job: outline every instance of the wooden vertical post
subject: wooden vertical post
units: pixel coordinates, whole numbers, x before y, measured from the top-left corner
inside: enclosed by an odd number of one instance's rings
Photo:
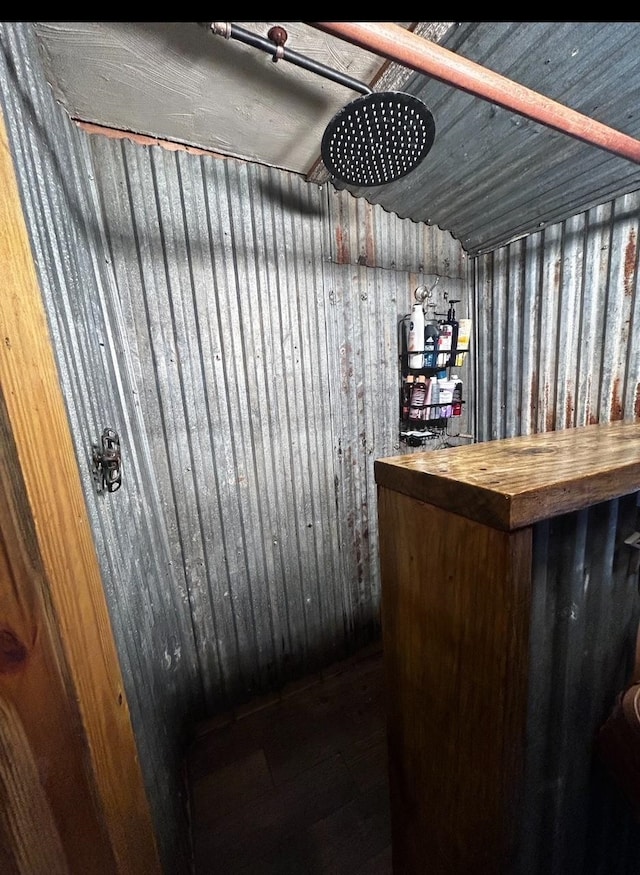
[[[4,120],[0,115],[0,519],[0,695],[21,725],[38,770],[44,796],[48,802],[71,872],[134,873],[145,875],[161,872],[156,843],[85,502],[12,161]],[[22,873],[16,858],[20,842],[14,842],[13,865]],[[19,805],[19,800],[7,799],[2,803]]]

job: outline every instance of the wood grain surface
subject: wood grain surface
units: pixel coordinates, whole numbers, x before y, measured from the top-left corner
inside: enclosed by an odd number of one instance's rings
[[[70,875],[62,842],[41,777],[37,759],[15,706],[0,696],[0,868],[4,875]],[[92,865],[92,858],[85,859],[85,864]]]
[[[518,803],[522,792],[527,700],[528,632],[531,597],[531,529],[508,534],[381,487],[379,491],[380,549],[382,581],[382,627],[387,698],[394,871],[408,875],[431,873],[446,875],[506,873],[516,851]]]
[[[375,476],[378,484],[494,527],[509,531],[558,515],[640,490],[640,423],[615,422],[515,438],[377,460],[375,464]]]
[[[0,117],[0,263],[4,283],[0,295],[0,386],[2,398],[3,458],[0,570],[0,694],[15,707],[39,766],[44,786],[72,872],[156,873],[160,871],[151,819],[86,507],[20,201],[4,123]]]
[[[7,764],[1,779],[0,806],[5,813],[3,842],[20,873],[32,872],[34,858],[49,860],[54,853],[52,835],[59,834],[74,872],[90,871],[92,865],[100,864],[105,872],[115,871],[115,861],[102,824],[102,814],[93,796],[92,784],[85,768],[86,746],[79,712],[68,692],[67,668],[51,603],[47,593],[47,583],[2,393],[0,394],[0,698],[3,717],[1,747],[21,778],[11,780]],[[28,780],[27,800],[15,793],[16,786]],[[50,810],[56,827],[53,831],[41,810]],[[31,761],[39,763],[39,783],[33,779]],[[37,820],[32,807],[40,797],[47,801],[40,804]],[[63,871],[64,855],[53,871]],[[32,856],[25,854],[25,847],[32,847]]]

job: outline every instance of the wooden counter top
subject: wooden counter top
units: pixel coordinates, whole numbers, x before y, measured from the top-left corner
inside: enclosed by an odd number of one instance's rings
[[[459,514],[492,527],[509,531],[555,516],[640,490],[640,422],[615,422],[482,443],[467,446],[381,459],[375,461],[375,477],[378,485]]]

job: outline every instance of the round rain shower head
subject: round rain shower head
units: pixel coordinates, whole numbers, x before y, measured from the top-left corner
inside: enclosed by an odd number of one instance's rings
[[[324,164],[332,177],[354,186],[375,186],[385,184],[401,178],[417,167],[432,147],[435,136],[435,124],[432,114],[423,102],[413,96],[400,92],[374,92],[354,100],[337,113],[329,123],[323,135],[321,153]]]

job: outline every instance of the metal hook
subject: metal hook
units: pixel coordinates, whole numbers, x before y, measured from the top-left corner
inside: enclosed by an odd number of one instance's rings
[[[121,452],[119,436],[113,429],[105,428],[101,438],[101,447],[94,443],[92,451],[94,477],[99,492],[115,492],[121,487]]]

